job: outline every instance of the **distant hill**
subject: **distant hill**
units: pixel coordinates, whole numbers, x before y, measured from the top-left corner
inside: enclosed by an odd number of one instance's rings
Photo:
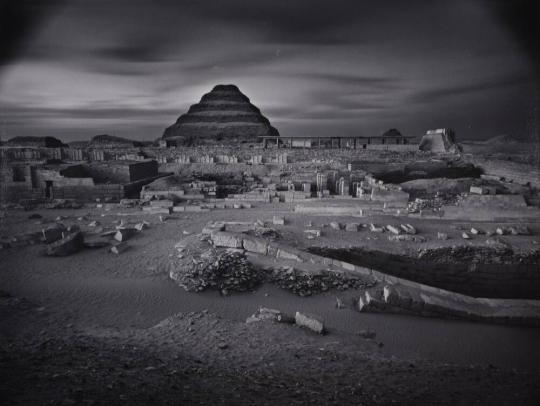
[[[507,134],[503,134],[482,141],[475,140],[465,141],[461,144],[464,146],[464,152],[469,153],[479,153],[502,154],[530,153],[538,149],[539,143],[529,140],[523,140]]]
[[[464,143],[491,146],[498,146],[502,144],[515,143],[527,143],[527,141],[521,140],[511,135],[505,134],[501,134],[503,135],[498,135],[485,140],[467,140],[463,141]]]
[[[30,147],[53,148],[65,147],[67,145],[58,139],[54,137],[48,136],[43,137],[37,136],[18,136],[10,139],[4,144],[10,146]]]
[[[69,142],[68,144],[70,148],[85,148],[88,146],[89,142],[90,141],[71,141],[73,142]]]
[[[502,134],[504,135],[500,135],[496,136],[484,141],[485,144],[498,144],[517,143],[523,143],[524,141],[518,139],[513,136],[506,134]]]
[[[143,142],[136,141],[121,137],[105,134],[101,134],[95,136],[88,142],[87,147],[137,147],[144,146]]]

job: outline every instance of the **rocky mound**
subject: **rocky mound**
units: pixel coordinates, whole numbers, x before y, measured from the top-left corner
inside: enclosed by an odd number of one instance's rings
[[[191,106],[186,114],[181,115],[174,124],[165,130],[162,138],[173,139],[179,145],[190,145],[203,144],[208,141],[222,141],[257,142],[259,136],[279,136],[278,131],[270,125],[269,120],[261,114],[260,110],[250,102],[249,98],[242,93],[236,85],[217,85],[212,90],[201,98],[200,102]]]

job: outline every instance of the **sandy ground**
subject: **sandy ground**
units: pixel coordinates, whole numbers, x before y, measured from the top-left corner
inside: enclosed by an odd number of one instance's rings
[[[350,306],[340,310],[335,307],[336,296],[349,305],[356,292],[331,292],[304,299],[266,284],[254,292],[223,297],[216,292],[186,293],[167,278],[175,243],[184,236],[183,231],[198,232],[208,220],[244,221],[270,218],[280,206],[243,210],[219,210],[198,214],[182,214],[161,224],[158,217],[126,209],[38,210],[46,220],[69,215],[63,222],[84,225],[95,219],[107,227],[120,218],[134,222],[144,218],[152,223],[149,229],[129,241],[130,249],[117,257],[103,249],[87,250],[66,258],[44,258],[42,245],[0,250],[0,289],[11,296],[1,296],[0,395],[9,404],[357,404],[534,404],[540,397],[540,347],[540,329],[522,328],[392,315],[358,313]],[[245,324],[244,319],[262,305],[287,312],[306,311],[323,316],[330,332],[324,337],[291,326],[271,323]],[[370,232],[349,233],[332,231],[317,242],[323,245],[333,242],[334,247],[372,243],[388,250],[418,250],[418,244],[391,244],[386,240],[374,240]],[[0,235],[40,230],[44,226],[27,219],[29,212],[13,211],[1,220]],[[310,245],[295,225],[328,223],[332,219],[297,217],[283,210],[290,222],[281,232],[298,247]],[[430,221],[415,224],[424,234],[435,234],[440,225]],[[534,237],[512,237],[524,249],[535,246]],[[363,329],[375,331],[376,339],[367,340],[356,334]],[[446,230],[459,236],[451,223]],[[77,222],[77,217],[87,214],[87,220]]]

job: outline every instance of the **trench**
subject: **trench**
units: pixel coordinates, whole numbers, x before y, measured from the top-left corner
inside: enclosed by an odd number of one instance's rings
[[[461,257],[458,250],[454,254],[446,252],[444,258],[433,258],[427,259],[364,249],[360,247],[344,249],[340,249],[321,247],[311,247],[307,250],[314,254],[347,262],[355,265],[373,269],[394,276],[474,297],[526,299],[540,299],[540,275],[538,259],[538,255],[525,259],[518,256],[513,256],[517,263],[500,263],[480,262]]]

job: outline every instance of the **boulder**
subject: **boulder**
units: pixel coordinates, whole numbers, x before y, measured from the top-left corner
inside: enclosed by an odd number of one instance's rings
[[[82,232],[78,232],[69,234],[65,236],[65,237],[50,244],[47,248],[46,254],[50,256],[65,256],[70,255],[79,251],[84,248],[84,238]]]

